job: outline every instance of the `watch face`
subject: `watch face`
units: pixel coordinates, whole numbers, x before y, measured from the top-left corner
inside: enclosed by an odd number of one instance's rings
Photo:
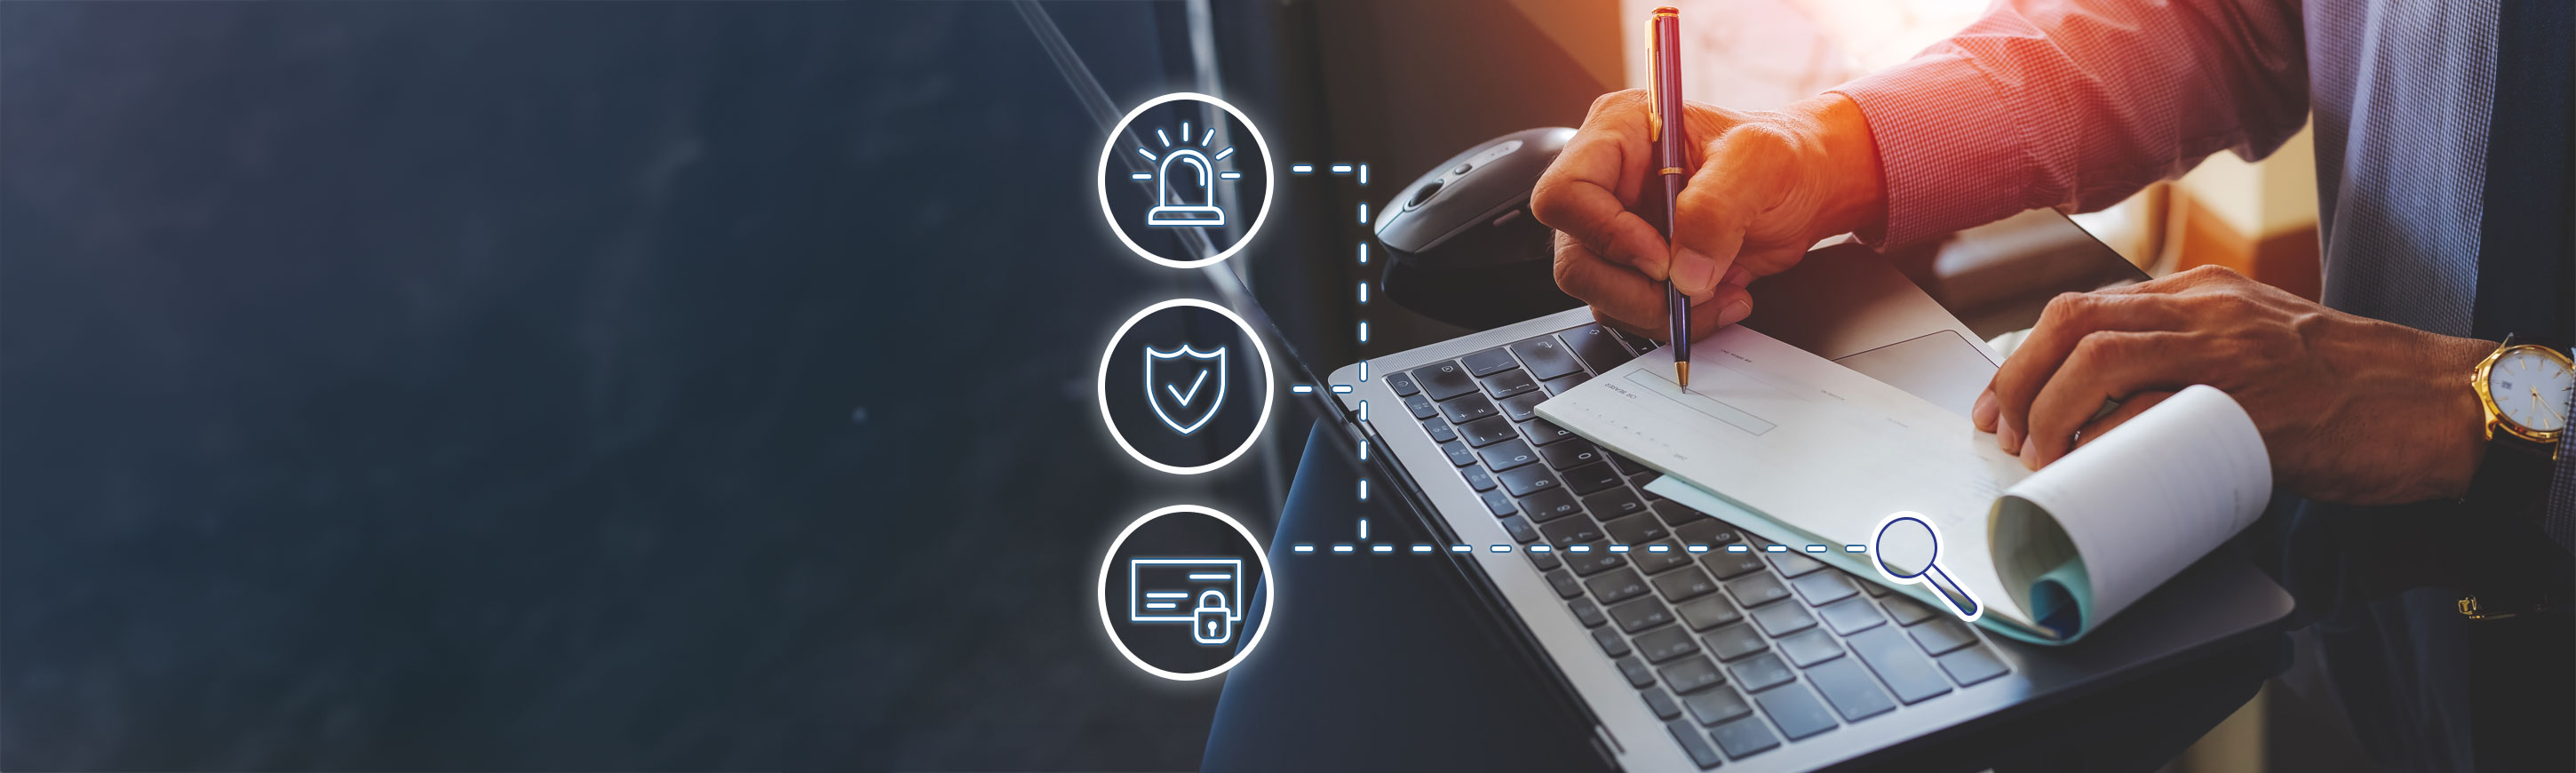
[[[2576,395],[2576,377],[2572,377],[2568,366],[2542,353],[2526,349],[2509,352],[2495,362],[2489,373],[2489,392],[2502,418],[2528,431],[2551,432],[2564,429],[2572,395]]]

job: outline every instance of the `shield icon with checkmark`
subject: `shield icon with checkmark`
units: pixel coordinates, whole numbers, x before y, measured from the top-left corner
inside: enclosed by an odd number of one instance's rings
[[[1144,387],[1148,392],[1149,403],[1158,417],[1177,434],[1188,435],[1203,427],[1216,413],[1226,395],[1226,347],[1201,352],[1185,344],[1171,351],[1163,351],[1146,346]]]

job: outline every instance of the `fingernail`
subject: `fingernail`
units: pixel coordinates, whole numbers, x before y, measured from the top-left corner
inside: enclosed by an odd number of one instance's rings
[[[2036,443],[2024,443],[2017,456],[2026,469],[2037,470]]]
[[[1689,248],[1683,248],[1674,254],[1671,269],[1671,279],[1686,294],[1706,293],[1712,287],[1716,273],[1716,263],[1708,257]]]
[[[1719,325],[1722,327],[1736,324],[1748,317],[1751,311],[1750,301],[1742,299],[1737,299],[1723,308],[1718,315]]]
[[[2019,454],[2021,450],[2021,436],[2018,430],[2008,425],[1998,426],[1997,433],[1998,444],[2001,450],[2009,454]]]
[[[1982,431],[1990,431],[1995,425],[1998,408],[1993,393],[1985,390],[1976,399],[1972,407],[1972,420],[1975,426]]]

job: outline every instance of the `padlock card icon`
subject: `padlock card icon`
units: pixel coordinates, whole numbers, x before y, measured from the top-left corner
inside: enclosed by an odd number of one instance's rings
[[[1222,591],[1211,588],[1203,591],[1199,594],[1197,606],[1193,611],[1193,638],[1199,645],[1222,645],[1230,639],[1232,631],[1232,617],[1226,596]]]

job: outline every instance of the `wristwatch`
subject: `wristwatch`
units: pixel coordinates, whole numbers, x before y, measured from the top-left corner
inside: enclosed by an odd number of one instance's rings
[[[2517,344],[2509,334],[2496,350],[2476,365],[2470,380],[2484,411],[2484,431],[2492,449],[2511,449],[2510,453],[2535,455],[2543,459],[2556,460],[2566,425],[2571,396],[2576,396],[2576,363],[2566,351],[2534,344]]]
[[[2565,350],[2515,341],[2509,334],[2496,350],[2476,365],[2469,381],[2484,411],[2484,432],[2490,444],[2463,502],[2474,512],[2505,514],[2544,511],[2552,474],[2565,436],[2571,395],[2576,395],[2576,364]],[[2457,601],[2460,614],[2472,620],[2495,620],[2566,609],[2566,592],[2550,583],[2485,582]]]

